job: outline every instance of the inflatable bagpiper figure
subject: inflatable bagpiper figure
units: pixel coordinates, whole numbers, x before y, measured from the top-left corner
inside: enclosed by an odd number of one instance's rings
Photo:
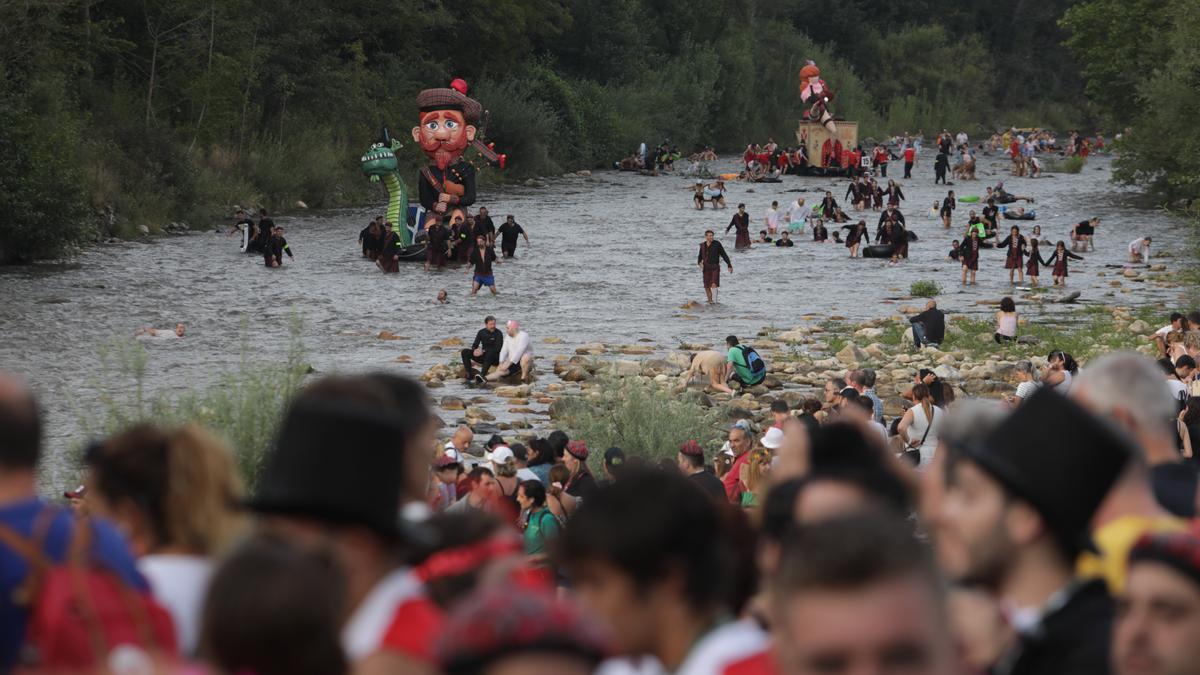
[[[820,70],[812,60],[800,69],[800,91],[803,103],[809,106],[808,118],[816,120],[823,124],[830,134],[836,134],[836,126],[833,120],[833,116],[827,108],[828,102],[833,99],[833,94],[820,76]]]

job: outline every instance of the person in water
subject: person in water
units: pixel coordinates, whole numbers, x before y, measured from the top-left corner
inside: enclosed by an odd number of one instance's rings
[[[723,259],[731,275],[733,271],[732,263],[721,243],[715,239],[715,233],[711,230],[705,230],[705,241],[700,244],[699,253],[696,264],[702,269],[703,277],[703,282],[708,304],[714,304],[714,290],[720,287],[720,263]]]
[[[384,234],[383,221],[383,216],[378,216],[361,231],[358,240],[362,247],[362,253],[364,258],[375,260],[378,256]]]
[[[736,234],[735,243],[735,250],[741,250],[751,248],[751,240],[749,232],[750,217],[745,208],[745,203],[738,204],[737,211],[733,216],[725,231],[727,234],[730,229],[734,229]]]
[[[285,230],[281,227],[275,226],[272,232],[271,238],[268,242],[264,254],[264,262],[267,267],[280,267],[282,264],[282,257],[285,252],[289,259],[294,260],[294,256],[286,240],[283,235]]]
[[[1072,251],[1077,251],[1080,247],[1085,251],[1094,250],[1094,245],[1093,240],[1096,228],[1101,220],[1097,217],[1092,217],[1091,219],[1078,222],[1072,229],[1071,233]]]
[[[956,239],[952,241],[951,249],[947,255],[947,260],[956,261],[960,260],[961,256],[960,249],[960,240]]]
[[[790,234],[786,229],[780,234],[780,238],[775,242],[775,247],[794,247],[794,242],[790,238]]]
[[[1134,240],[1129,244],[1128,249],[1130,262],[1139,264],[1148,263],[1150,256],[1150,249],[1152,242],[1152,238],[1148,236],[1140,237]]]
[[[1040,266],[1047,264],[1042,259],[1039,252],[1039,241],[1035,235],[1029,239],[1029,254],[1025,272],[1031,286],[1038,286]]]
[[[395,273],[399,271],[399,250],[402,246],[399,236],[395,231],[392,222],[385,222],[384,227],[384,234],[379,255],[376,260],[377,265],[385,273]]]
[[[495,282],[492,267],[497,258],[494,249],[487,245],[487,236],[480,234],[475,237],[476,246],[470,253],[468,263],[473,266],[472,289],[470,295],[474,296],[483,286],[487,286],[493,296],[498,294]]]
[[[448,292],[444,288],[438,291],[434,304],[442,305],[449,304]]]
[[[768,230],[760,230],[759,236],[754,243],[764,243],[768,244],[773,243],[774,240],[768,234]]]
[[[939,210],[939,214],[943,223],[944,229],[950,229],[952,217],[953,212],[956,208],[956,199],[954,191],[950,190],[942,202]]]
[[[447,259],[449,242],[449,232],[442,222],[442,218],[435,216],[426,231],[427,237],[425,271],[433,267],[439,270],[445,268]]]
[[[451,221],[450,236],[452,247],[454,260],[460,263],[467,263],[472,247],[473,237],[471,232],[462,216],[456,214]]]
[[[514,217],[512,214],[506,216],[506,220],[498,229],[501,241],[501,253],[504,258],[513,258],[518,244],[518,236],[523,237],[527,245],[530,243],[528,237],[521,225],[515,222]]]
[[[1008,237],[996,244],[996,249],[1006,249],[1006,259],[1005,266],[1009,274],[1009,284],[1013,284],[1014,271],[1019,277],[1020,282],[1024,284],[1024,261],[1027,251],[1027,239],[1021,234],[1018,226],[1012,226]]]
[[[247,217],[245,210],[239,208],[235,214],[236,220],[232,230],[228,234],[243,234],[248,242],[244,252],[249,253],[259,252],[257,245],[257,236],[255,223]]]
[[[136,337],[149,337],[182,338],[185,334],[185,325],[182,323],[177,323],[173,329],[158,329],[150,327],[146,327],[138,328],[133,335]]]
[[[824,243],[828,241],[829,237],[828,230],[824,223],[824,219],[818,218],[815,222],[812,229],[813,235],[813,241],[817,243]]]
[[[268,216],[268,211],[264,208],[260,208],[259,213],[259,220],[257,226],[257,236],[259,240],[259,250],[265,253],[269,247],[269,244],[274,234],[275,225],[272,219]]]
[[[859,220],[857,224],[843,226],[840,228],[848,231],[845,241],[846,248],[849,249],[851,258],[857,257],[859,246],[863,243],[870,243],[870,239],[867,225],[865,220]]]
[[[486,207],[481,207],[475,217],[474,229],[473,234],[478,235],[482,233],[487,237],[488,247],[495,247],[496,228],[492,219]]]
[[[969,285],[975,285],[979,262],[980,238],[978,229],[971,228],[966,239],[962,243],[959,253],[959,257],[962,264],[962,285],[968,285],[968,274],[970,278]]]
[[[1047,266],[1053,266],[1053,271],[1054,285],[1065,285],[1065,280],[1068,275],[1068,259],[1082,260],[1083,258],[1067,250],[1064,241],[1060,240],[1057,244],[1054,253],[1043,263]]]

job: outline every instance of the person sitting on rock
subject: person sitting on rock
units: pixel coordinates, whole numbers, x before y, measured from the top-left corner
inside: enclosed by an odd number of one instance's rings
[[[516,373],[519,367],[522,382],[528,383],[533,362],[530,337],[527,332],[521,330],[518,321],[511,320],[506,323],[506,333],[499,357],[500,363],[494,372],[487,376],[487,380],[494,381],[508,377]]]

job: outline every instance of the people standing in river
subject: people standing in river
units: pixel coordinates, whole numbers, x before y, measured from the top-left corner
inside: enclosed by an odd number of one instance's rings
[[[244,209],[238,209],[235,214],[236,220],[230,234],[241,234],[245,243],[242,252],[249,253],[257,253],[262,251],[258,245],[257,232],[257,225],[248,217]]]
[[[949,229],[951,225],[953,211],[956,209],[956,199],[954,190],[950,190],[942,201],[939,212],[944,228]]]
[[[968,274],[970,278],[969,285],[975,285],[978,268],[980,243],[979,230],[971,227],[966,238],[962,243],[959,252],[959,257],[962,264],[962,285],[968,285]]]
[[[477,236],[482,233],[486,236],[488,247],[494,247],[495,243],[496,228],[492,219],[486,207],[481,207],[476,215],[473,230],[473,234]]]
[[[1065,285],[1065,280],[1068,275],[1068,259],[1082,260],[1083,258],[1066,249],[1065,242],[1061,240],[1057,243],[1054,253],[1045,261],[1044,265],[1053,267],[1054,285]]]
[[[765,218],[766,232],[769,234],[776,234],[779,229],[779,219],[780,217],[778,201],[772,201],[771,206],[767,211]]]
[[[883,191],[887,198],[887,204],[890,206],[899,206],[900,202],[906,199],[901,188],[894,180],[889,180],[887,188]]]
[[[274,234],[275,225],[272,219],[268,215],[266,208],[260,208],[259,213],[259,220],[257,224],[258,250],[265,253]]]
[[[1100,221],[1099,217],[1092,217],[1091,219],[1078,222],[1072,229],[1071,233],[1072,251],[1077,251],[1080,247],[1085,251],[1094,250],[1093,238],[1097,227]]]
[[[911,179],[911,172],[915,162],[916,156],[916,150],[914,146],[909,143],[904,149],[902,154],[904,161],[904,179]]]
[[[275,226],[272,231],[271,237],[265,245],[264,258],[264,262],[267,267],[280,267],[282,264],[282,257],[285,253],[290,259],[294,260],[294,256],[286,240],[283,235],[284,231],[282,227]]]
[[[868,180],[872,202],[872,207],[875,211],[879,211],[883,209],[884,193],[877,181],[870,177]]]
[[[794,242],[790,238],[790,234],[786,229],[780,234],[780,238],[773,243],[777,247],[794,247]]]
[[[734,229],[736,234],[735,243],[735,250],[747,249],[751,247],[751,240],[749,228],[750,220],[749,214],[745,211],[745,204],[738,204],[737,209],[725,231],[727,234],[730,229]]]
[[[435,216],[426,230],[427,237],[426,248],[426,259],[424,267],[427,272],[433,267],[439,270],[445,268],[447,259],[447,250],[449,243],[449,232],[442,222],[442,218]]]
[[[851,258],[857,257],[859,246],[863,243],[870,243],[870,238],[866,222],[865,220],[859,220],[856,224],[843,226],[840,228],[848,231],[845,241],[845,246],[849,250]]]
[[[1027,250],[1027,239],[1021,234],[1018,226],[1012,226],[1008,237],[996,244],[996,249],[1006,249],[1006,258],[1005,267],[1008,271],[1010,284],[1013,284],[1014,271],[1019,277],[1020,282],[1024,284],[1024,261]]]
[[[1141,264],[1148,263],[1150,255],[1150,249],[1152,242],[1152,238],[1148,236],[1136,238],[1128,246],[1129,259],[1131,263]]]
[[[469,259],[470,253],[473,247],[474,237],[464,218],[460,215],[455,215],[451,222],[450,233],[450,239],[452,244],[453,254],[453,259],[460,263],[466,263]]]
[[[835,219],[840,209],[838,204],[831,191],[826,191],[820,206],[821,214],[825,219]]]
[[[856,179],[849,182],[844,199],[850,202],[855,210],[862,210],[861,191],[861,179]]]
[[[390,222],[385,222],[384,227],[384,234],[379,255],[376,260],[377,264],[384,273],[395,273],[399,271],[399,251],[401,247],[401,242],[398,233],[395,232],[394,225]]]
[[[1038,286],[1040,266],[1047,264],[1042,259],[1039,252],[1039,242],[1037,238],[1030,238],[1028,260],[1026,264],[1025,273],[1029,280],[1030,285],[1035,287]]]
[[[702,269],[704,287],[708,304],[714,304],[714,291],[720,287],[720,263],[723,259],[729,272],[733,273],[732,263],[721,243],[715,239],[715,233],[711,230],[705,230],[705,241],[700,244],[699,253],[696,264]]]
[[[487,244],[487,237],[481,233],[475,237],[476,243],[470,254],[468,261],[472,268],[472,290],[470,295],[475,296],[482,286],[487,286],[493,295],[498,295],[493,273],[493,264],[496,260],[495,250]]]
[[[508,215],[505,221],[497,230],[501,240],[501,253],[504,258],[513,258],[518,244],[518,236],[523,237],[527,245],[530,243],[527,235],[521,225],[515,222],[513,215]]]
[[[358,240],[362,247],[363,258],[374,260],[378,257],[384,235],[383,220],[383,216],[378,216],[361,231]]]
[[[995,203],[994,199],[988,199],[981,211],[981,216],[989,231],[994,232],[998,229],[998,218],[999,210]]]
[[[824,243],[828,241],[829,235],[827,228],[824,223],[824,219],[818,218],[814,224],[812,229],[813,235],[813,241],[817,243]]]
[[[935,171],[935,185],[939,183],[948,184],[947,179],[947,171],[949,167],[948,155],[939,151],[938,155],[936,156],[934,165]]]

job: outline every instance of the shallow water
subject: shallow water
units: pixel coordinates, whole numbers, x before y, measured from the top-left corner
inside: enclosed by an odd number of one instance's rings
[[[678,176],[648,177],[612,171],[555,180],[546,188],[484,188],[478,205],[487,205],[498,225],[509,212],[527,229],[532,245],[520,242],[516,258],[495,268],[501,296],[466,297],[471,281],[466,268],[427,273],[418,265],[404,265],[399,274],[385,276],[360,257],[356,235],[380,206],[277,217],[298,259],[275,271],[238,252],[238,238],[211,231],[94,247],[70,263],[0,269],[0,368],[28,376],[48,413],[48,461],[43,482],[57,489],[75,479],[69,450],[81,440],[77,410],[110,386],[94,382],[98,347],[113,336],[127,336],[140,326],[188,325],[186,339],[146,341],[150,354],[146,383],[152,393],[208,385],[222,372],[237,367],[244,339],[257,360],[283,359],[293,309],[304,318],[303,339],[317,371],[381,369],[417,374],[458,354],[431,349],[439,340],[456,335],[469,343],[486,314],[518,319],[530,332],[543,365],[541,383],[556,381],[545,358],[590,341],[624,344],[645,341],[667,351],[682,341],[718,344],[726,334],[752,335],[764,326],[792,327],[811,314],[862,319],[895,313],[912,280],[933,278],[945,288],[939,306],[953,313],[986,311],[976,303],[1011,293],[1001,251],[983,251],[978,286],[963,289],[958,282],[960,266],[945,259],[951,239],[960,235],[968,210],[982,205],[960,204],[950,232],[926,212],[947,188],[932,185],[932,168],[926,164],[902,185],[908,198],[901,208],[921,240],[910,247],[910,259],[895,267],[878,260],[850,259],[841,244],[817,245],[802,235],[792,250],[763,246],[734,254],[733,233],[721,234],[739,202],[746,202],[757,233],[772,199],[786,205],[799,194],[815,205],[828,187],[842,203],[846,180],[786,176],[782,184],[729,184],[729,210],[698,212],[691,208],[690,180]],[[1007,177],[1007,162],[982,157],[979,181],[954,186],[959,195],[979,194],[1000,179],[1012,193],[1033,195],[1045,238],[1067,239],[1071,224],[1093,214],[1101,217],[1095,251],[1072,263],[1068,291],[1081,291],[1085,302],[1161,302],[1167,312],[1180,296],[1180,291],[1140,283],[1127,295],[1106,285],[1115,273],[1103,265],[1123,263],[1128,242],[1140,234],[1154,235],[1157,251],[1185,238],[1185,223],[1162,212],[1132,207],[1130,193],[1110,185],[1107,159],[1095,157],[1082,173],[1027,180]],[[733,257],[735,273],[723,273],[719,306],[680,310],[685,301],[705,299],[695,256],[705,228],[715,228]],[[502,420],[510,418],[507,401],[488,396],[485,406]],[[481,394],[450,383],[434,396]],[[449,290],[452,304],[438,307],[431,302],[440,287]],[[406,339],[387,342],[374,337],[386,329]],[[713,171],[734,171],[733,159],[718,162]],[[863,213],[873,235],[878,214]],[[562,344],[543,344],[548,336],[562,338]],[[394,362],[407,353],[411,364]],[[452,424],[458,413],[442,414]],[[1182,261],[1165,259],[1169,269]]]

